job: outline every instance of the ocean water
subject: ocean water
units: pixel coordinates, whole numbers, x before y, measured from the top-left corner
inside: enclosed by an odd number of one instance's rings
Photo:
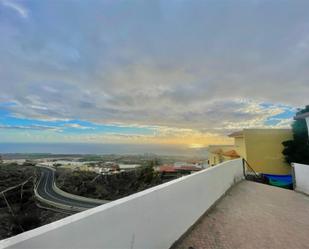
[[[162,145],[152,144],[107,144],[73,143],[0,143],[0,153],[42,153],[65,154],[137,154],[152,153],[160,155],[202,156],[207,156],[207,148],[197,149],[192,149],[185,146]]]

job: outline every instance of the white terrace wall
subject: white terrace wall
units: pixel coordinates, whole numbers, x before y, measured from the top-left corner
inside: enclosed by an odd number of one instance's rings
[[[305,193],[309,195],[309,165],[300,164],[296,163],[293,163],[294,172],[295,190]]]
[[[198,220],[201,215],[212,205],[235,183],[243,178],[242,159],[235,160],[226,162],[199,172],[152,188],[74,215],[5,240],[0,242],[0,248],[21,248],[25,249],[48,248],[76,248],[127,249],[167,249]]]

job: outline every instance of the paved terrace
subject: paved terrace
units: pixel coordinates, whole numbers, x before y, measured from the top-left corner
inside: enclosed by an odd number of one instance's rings
[[[250,249],[266,248],[277,249],[302,249],[309,248],[309,197],[305,195],[292,191],[257,183],[246,181],[242,181],[231,189],[226,196],[221,199],[215,207],[205,214],[186,236],[173,247],[173,249]]]

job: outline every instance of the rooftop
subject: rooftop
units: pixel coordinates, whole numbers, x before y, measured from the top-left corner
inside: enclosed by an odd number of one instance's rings
[[[234,150],[229,150],[231,151],[227,151],[222,154],[222,155],[230,157],[236,157],[234,158],[240,157],[238,153]]]
[[[203,216],[190,232],[185,235],[183,239],[174,246],[173,249],[186,249],[190,248],[199,249],[212,249],[216,248],[225,249],[231,248],[246,249],[264,248],[281,249],[301,249],[308,248],[309,242],[309,217],[308,213],[309,207],[309,197],[293,191],[262,184],[247,181],[243,181],[236,185],[207,213]]]
[[[232,133],[229,135],[227,136],[232,137],[243,137],[243,131],[238,131],[233,133]]]
[[[283,134],[290,133],[291,131],[291,129],[287,128],[250,128],[246,129],[242,129],[244,130],[234,132],[228,135],[229,137],[233,137],[235,138],[240,137],[238,138],[244,137],[245,134],[259,134],[257,135],[266,134]]]
[[[194,166],[187,166],[185,165],[181,166],[167,165],[163,165],[158,168],[159,173],[160,172],[162,172],[171,173],[181,171],[200,171],[201,169],[201,168]]]

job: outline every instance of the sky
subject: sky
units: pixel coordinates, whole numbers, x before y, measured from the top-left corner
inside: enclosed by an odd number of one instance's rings
[[[284,128],[289,127],[296,110],[308,104],[309,84],[309,0],[271,0],[189,0],[150,1],[58,0],[35,1],[27,0],[0,0],[0,143],[70,143],[170,145],[200,148],[212,144],[232,143],[226,135],[234,131],[245,128]]]

